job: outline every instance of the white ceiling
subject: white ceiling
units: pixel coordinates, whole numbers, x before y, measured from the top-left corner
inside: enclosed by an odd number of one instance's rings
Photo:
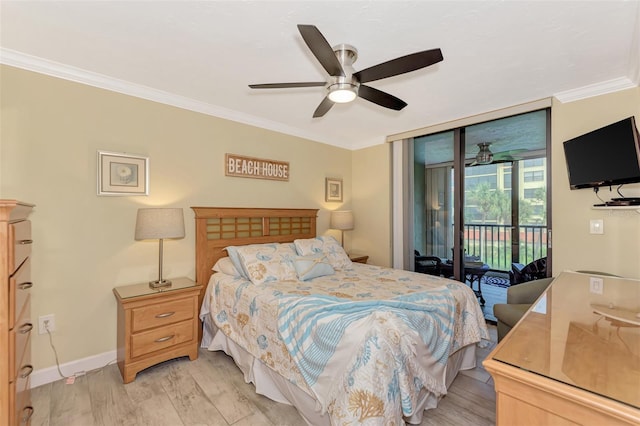
[[[350,149],[384,143],[385,136],[551,96],[569,100],[639,85],[640,77],[640,1],[377,1],[13,1],[1,0],[0,62],[166,103]],[[325,88],[250,90],[248,83],[322,81],[328,76],[306,46],[297,29],[296,24],[315,24],[331,45],[346,43],[357,47],[360,56],[353,67],[358,70],[417,51],[441,47],[445,61],[421,70],[368,84],[407,101],[408,106],[401,111],[391,111],[361,99],[349,104],[337,104],[322,118],[312,119],[312,113],[327,93]]]

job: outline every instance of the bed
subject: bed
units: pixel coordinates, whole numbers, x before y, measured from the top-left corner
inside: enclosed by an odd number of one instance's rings
[[[243,373],[246,381],[254,383],[257,392],[279,402],[293,405],[309,425],[378,424],[419,424],[425,411],[435,407],[460,370],[475,367],[475,344],[489,337],[482,313],[473,291],[462,283],[434,276],[351,262],[333,237],[315,237],[317,209],[272,209],[193,207],[196,223],[196,280],[201,287],[202,348],[221,350],[231,356]]]

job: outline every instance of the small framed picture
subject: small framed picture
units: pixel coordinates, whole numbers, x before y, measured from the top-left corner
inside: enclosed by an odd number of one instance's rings
[[[342,183],[343,183],[342,179],[332,178],[325,178],[325,201],[330,202],[343,202],[343,192]]]
[[[102,151],[98,151],[97,156],[97,195],[118,196],[149,195],[148,169],[149,161],[148,157],[133,154]]]

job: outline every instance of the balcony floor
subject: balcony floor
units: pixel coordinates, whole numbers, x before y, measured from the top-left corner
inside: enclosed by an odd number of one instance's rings
[[[490,271],[482,277],[482,293],[485,300],[485,304],[482,308],[486,319],[494,322],[497,320],[493,315],[493,305],[497,303],[506,303],[506,293],[510,283],[508,274]]]

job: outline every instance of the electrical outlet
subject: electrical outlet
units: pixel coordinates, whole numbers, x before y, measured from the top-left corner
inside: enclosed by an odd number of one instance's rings
[[[603,294],[603,279],[601,278],[594,277],[590,277],[590,292],[596,294]]]
[[[50,332],[56,331],[55,330],[55,317],[52,313],[48,315],[41,316],[38,318],[39,330],[39,334],[47,334],[47,327]]]

